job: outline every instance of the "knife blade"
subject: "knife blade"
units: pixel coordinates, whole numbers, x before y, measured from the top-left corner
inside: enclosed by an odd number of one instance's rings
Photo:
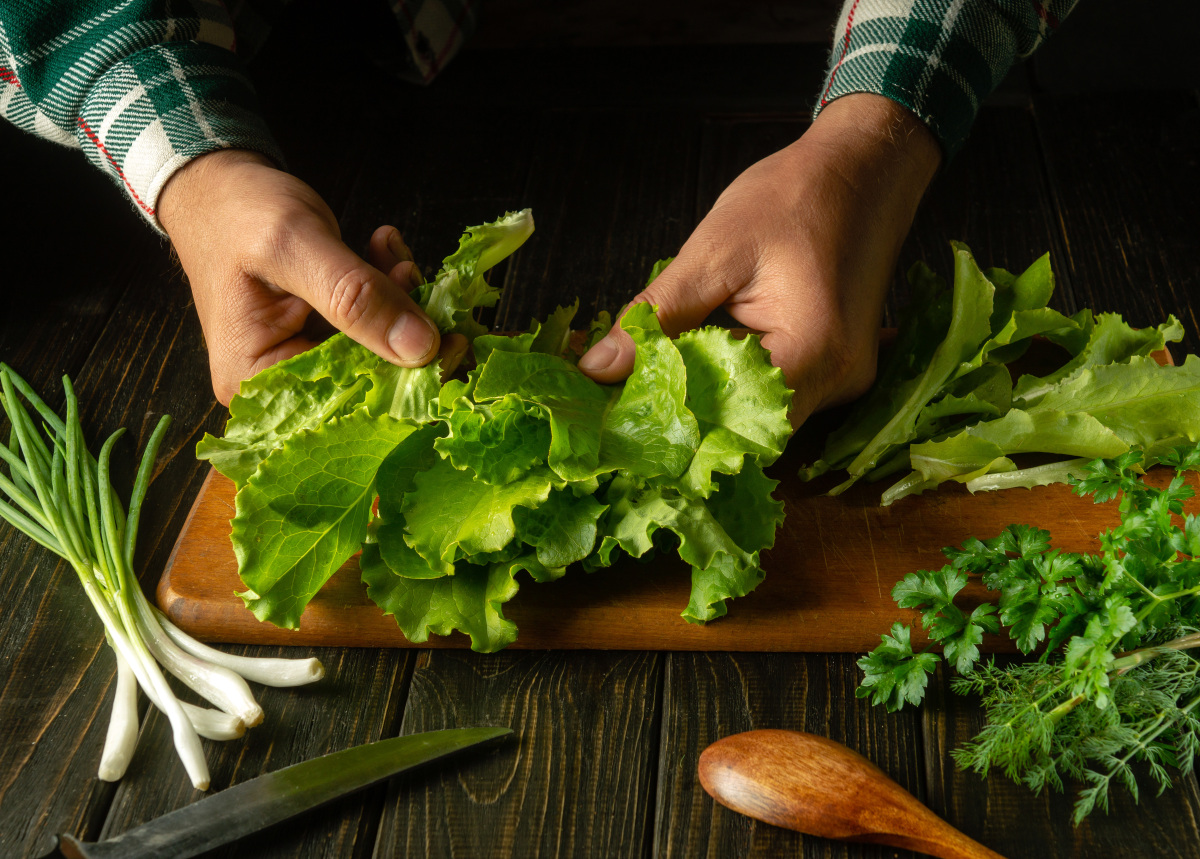
[[[386,739],[335,752],[256,777],[157,818],[102,842],[84,842],[68,834],[60,835],[56,849],[41,859],[186,859],[282,821],[401,772],[471,748],[489,745],[513,733],[509,728],[480,727],[448,729]]]

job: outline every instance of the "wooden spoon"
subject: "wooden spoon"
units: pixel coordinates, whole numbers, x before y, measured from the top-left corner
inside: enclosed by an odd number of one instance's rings
[[[1000,855],[969,838],[936,815],[864,757],[837,742],[813,734],[782,730],[756,730],[725,737],[706,748],[699,758],[699,777],[704,789],[720,803],[743,814],[774,825],[825,838],[890,845],[948,859],[1004,859]]]

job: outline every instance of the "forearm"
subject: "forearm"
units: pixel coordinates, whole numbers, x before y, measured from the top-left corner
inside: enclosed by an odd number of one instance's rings
[[[147,220],[158,229],[158,196],[174,172],[189,160],[210,151],[232,147],[260,151],[279,161],[279,152],[258,112],[254,93],[232,53],[233,33],[222,6],[214,3],[173,3],[140,0],[112,8],[103,3],[9,2],[0,7],[0,113],[21,128],[64,145],[82,149],[91,162],[112,177]]]

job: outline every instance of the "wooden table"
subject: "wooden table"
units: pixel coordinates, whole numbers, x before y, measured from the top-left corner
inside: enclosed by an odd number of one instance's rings
[[[955,825],[1008,856],[1184,857],[1200,855],[1200,790],[1191,774],[1160,798],[1147,787],[1140,808],[1120,792],[1111,811],[1072,829],[1069,798],[1035,795],[995,774],[986,779],[956,771],[948,752],[980,728],[981,711],[935,676],[926,707],[891,715],[856,698],[856,654],[409,651],[318,648],[329,677],[313,689],[264,691],[267,722],[240,741],[207,745],[215,790],[279,767],[375,738],[456,725],[511,725],[517,739],[503,751],[395,781],[220,851],[220,856],[657,856],[901,856],[903,852],[802,838],[717,808],[696,783],[699,750],[722,735],[762,727],[803,729],[838,739],[866,755]],[[395,223],[429,266],[452,247],[461,227],[525,205],[535,210],[539,231],[502,274],[510,284],[492,322],[510,330],[578,294],[585,313],[622,304],[653,262],[676,249],[722,189],[741,169],[799,135],[807,125],[807,99],[819,78],[822,50],[776,47],[752,49],[583,50],[554,54],[467,54],[427,91],[392,83],[350,53],[332,55],[339,73],[316,79],[302,50],[270,52],[258,62],[259,86],[294,168],[332,203],[351,245],[361,245],[378,223]],[[1059,279],[1055,307],[1119,310],[1137,324],[1157,323],[1172,311],[1187,325],[1186,351],[1200,352],[1200,111],[1193,91],[1155,91],[1138,98],[1009,94],[985,107],[967,147],[936,181],[903,254],[900,270],[919,257],[948,270],[947,239],[965,239],[982,261],[1018,269],[1050,249]],[[65,371],[76,381],[93,440],[125,425],[140,445],[164,411],[176,419],[143,525],[139,564],[145,587],[152,590],[207,469],[192,454],[202,432],[220,430],[224,413],[211,396],[204,346],[188,293],[167,248],[77,155],[0,126],[5,175],[0,355],[46,392]],[[149,711],[131,770],[117,786],[95,779],[114,680],[114,661],[69,567],[2,525],[0,554],[0,855],[37,855],[57,832],[106,837],[196,800],[171,747],[165,720]]]

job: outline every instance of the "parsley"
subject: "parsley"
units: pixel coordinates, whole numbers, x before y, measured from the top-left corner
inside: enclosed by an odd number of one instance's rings
[[[991,540],[969,539],[960,547],[943,550],[950,562],[940,570],[911,573],[895,585],[892,596],[900,607],[916,609],[931,641],[941,645],[942,653],[911,649],[911,628],[897,622],[878,648],[857,662],[866,674],[857,694],[895,710],[922,701],[929,675],[944,658],[957,672],[950,685],[957,694],[980,694],[987,720],[980,734],[953,753],[958,764],[984,775],[995,767],[1037,792],[1048,786],[1062,792],[1066,779],[1082,782],[1073,813],[1076,824],[1097,808],[1107,811],[1110,786],[1114,781],[1139,796],[1133,763],[1140,762],[1162,791],[1171,785],[1170,766],[1184,774],[1191,772],[1200,737],[1200,661],[1188,651],[1200,646],[1200,518],[1184,511],[1184,503],[1196,493],[1185,481],[1185,472],[1200,470],[1199,444],[1166,453],[1160,460],[1177,472],[1166,488],[1158,489],[1143,481],[1143,452],[1134,449],[1116,458],[1087,463],[1083,477],[1070,479],[1076,493],[1119,506],[1120,524],[1100,535],[1100,552],[1080,555],[1051,549],[1049,532],[1024,525],[1011,525]],[[1000,665],[993,660],[978,662],[982,633],[997,633],[1002,626],[1031,661]],[[972,575],[999,597],[967,613],[954,601]]]

